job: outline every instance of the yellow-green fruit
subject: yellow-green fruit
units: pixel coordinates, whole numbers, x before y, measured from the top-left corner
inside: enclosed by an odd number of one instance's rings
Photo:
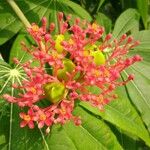
[[[90,55],[94,57],[94,61],[97,66],[100,65],[105,64],[105,58],[104,54],[100,51],[96,45],[94,45],[89,48],[90,52]]]
[[[94,58],[94,61],[96,65],[106,64],[105,63],[105,57],[102,52],[98,50],[98,51],[91,52],[91,56],[95,57]]]
[[[62,47],[61,43],[64,39],[64,35],[60,34],[61,35],[57,35],[55,42],[55,47],[58,53],[62,53],[63,49],[63,45]]]
[[[57,75],[58,79],[67,81],[68,78],[66,72],[70,73],[74,70],[75,66],[75,64],[70,60],[65,58],[63,61],[64,67],[63,69],[59,69],[57,73]]]
[[[53,103],[57,103],[57,102],[61,101],[61,100],[63,97],[65,93],[65,87],[62,83],[58,82],[53,82],[55,83],[48,83],[43,86],[44,92],[46,97],[49,101]]]

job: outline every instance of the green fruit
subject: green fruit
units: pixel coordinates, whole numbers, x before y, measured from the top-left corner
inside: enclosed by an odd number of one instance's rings
[[[92,45],[89,49],[90,51],[90,55],[94,57],[94,61],[97,66],[104,64],[105,64],[105,58],[104,54],[100,51],[96,45]]]
[[[61,101],[61,100],[63,97],[65,93],[65,87],[62,83],[58,82],[53,82],[55,83],[48,83],[43,86],[44,92],[46,97],[49,101],[53,103],[57,103],[57,102]]]
[[[58,79],[67,81],[68,77],[66,73],[66,72],[70,73],[74,70],[75,66],[75,64],[70,60],[66,58],[63,60],[64,68],[63,69],[59,69],[57,73],[57,75]]]
[[[102,52],[98,50],[98,51],[91,52],[91,57],[92,55],[94,57],[94,61],[97,66],[103,64],[105,64],[105,57]]]
[[[63,51],[63,45],[62,47],[61,43],[64,39],[64,35],[60,34],[61,35],[57,35],[55,42],[55,47],[58,53],[62,53]]]
[[[59,80],[63,80],[67,81],[67,74],[66,73],[67,71],[64,67],[63,69],[59,69],[57,72],[57,76]]]
[[[75,67],[75,64],[69,59],[65,58],[63,61],[63,62],[65,68],[69,73],[73,71]]]

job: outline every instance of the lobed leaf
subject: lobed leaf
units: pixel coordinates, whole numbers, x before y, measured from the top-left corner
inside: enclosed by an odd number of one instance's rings
[[[126,33],[132,29],[139,21],[139,13],[134,9],[130,9],[132,8],[128,9],[121,14],[116,21],[115,24],[114,28],[113,33],[112,32],[114,38],[118,38],[121,37],[122,34]]]
[[[81,102],[80,105],[93,113],[97,115],[102,117],[105,121],[106,120],[115,125],[126,132],[126,133],[130,133],[130,135],[133,135],[139,137],[143,140],[144,140],[146,144],[150,146],[150,138],[148,133],[140,117],[134,108],[130,103],[130,101],[127,96],[124,90],[126,89],[119,87],[119,89],[117,92],[119,99],[113,101],[109,104],[104,107],[104,111],[102,112],[95,108],[84,102]]]
[[[147,29],[147,24],[148,18],[149,12],[148,14],[149,5],[149,1],[147,0],[137,0],[137,6],[138,10],[141,15],[145,29]]]
[[[140,54],[143,58],[143,61],[140,62],[130,67],[127,71],[123,73],[123,77],[125,77],[129,74],[131,73],[135,74],[135,80],[131,81],[127,86],[127,91],[132,101],[140,113],[143,120],[147,126],[147,127],[150,132],[150,121],[149,117],[150,111],[150,92],[149,94],[150,88],[150,75],[149,77],[150,69],[150,47],[150,40],[149,42],[150,36],[150,30],[143,30],[145,31],[141,31],[134,35],[133,35],[135,39],[140,41],[140,45],[137,47],[132,51],[131,51],[130,55]]]

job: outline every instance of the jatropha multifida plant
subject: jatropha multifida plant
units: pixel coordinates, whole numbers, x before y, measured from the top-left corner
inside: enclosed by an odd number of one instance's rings
[[[133,80],[134,77],[131,73],[125,81],[118,80],[122,71],[136,62],[143,59],[138,55],[128,58],[127,57],[129,50],[140,44],[131,37],[127,37],[127,35],[122,35],[120,39],[113,39],[112,35],[108,34],[104,39],[103,34],[105,29],[95,23],[90,24],[85,21],[80,21],[80,19],[75,19],[74,24],[70,26],[69,22],[72,16],[67,16],[64,21],[63,13],[58,13],[59,32],[54,35],[55,28],[55,24],[52,22],[47,30],[47,22],[46,18],[43,18],[41,27],[34,23],[27,30],[36,42],[36,46],[28,47],[22,41],[22,48],[32,56],[32,59],[22,63],[16,58],[13,59],[15,63],[22,67],[27,76],[25,80],[22,81],[22,86],[16,84],[12,85],[15,89],[21,91],[15,97],[8,94],[3,95],[4,98],[11,103],[15,103],[20,107],[28,111],[19,113],[21,120],[20,127],[29,126],[29,128],[33,128],[37,122],[38,128],[42,128],[46,125],[46,133],[50,131],[49,127],[54,124],[64,124],[69,120],[73,120],[76,125],[80,125],[82,118],[75,116],[72,114],[76,101],[85,101],[90,103],[91,105],[103,110],[103,106],[118,97],[117,96],[114,91],[118,87],[126,84],[128,81]],[[95,86],[100,90],[99,94],[93,93],[89,88]],[[38,104],[43,101],[49,101],[49,106],[43,107]],[[50,74],[44,67],[48,65],[51,70]],[[38,61],[38,66],[31,65],[33,61]]]

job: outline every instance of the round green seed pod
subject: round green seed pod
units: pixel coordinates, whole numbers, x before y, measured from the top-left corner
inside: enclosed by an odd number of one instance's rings
[[[94,57],[94,61],[97,66],[104,64],[105,64],[105,57],[103,53],[102,54],[102,50],[101,52],[96,45],[92,45],[89,49],[90,51],[90,55]]]
[[[105,64],[105,58],[104,54],[100,51],[99,50],[97,51],[91,52],[91,56],[95,57],[94,58],[94,61],[97,66],[104,64]]]
[[[62,47],[61,43],[64,39],[64,35],[60,34],[61,35],[57,35],[56,38],[55,43],[55,47],[58,53],[62,53],[63,51],[63,45]]]
[[[65,87],[62,83],[58,82],[53,82],[55,83],[48,83],[43,86],[44,92],[46,97],[49,101],[53,103],[57,103],[57,102],[61,101],[61,100],[63,97],[65,93]]]
[[[66,73],[68,73],[66,72],[70,73],[74,70],[75,66],[75,64],[70,60],[66,58],[63,60],[64,68],[58,70],[57,75],[58,79],[67,81],[68,78]]]

